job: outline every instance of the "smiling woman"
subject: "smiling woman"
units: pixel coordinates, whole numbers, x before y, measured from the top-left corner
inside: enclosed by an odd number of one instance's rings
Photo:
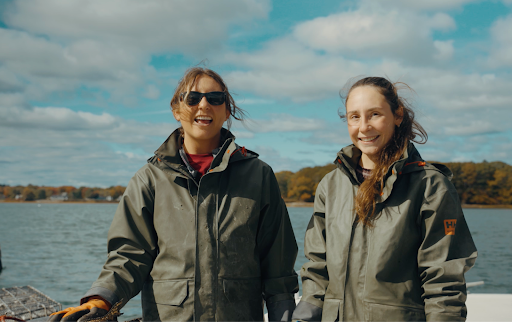
[[[349,133],[353,144],[342,149],[338,154],[335,162],[337,168],[325,176],[319,184],[315,195],[314,212],[307,229],[304,243],[306,256],[309,260],[301,269],[303,296],[293,315],[293,320],[318,321],[464,321],[467,313],[465,304],[466,290],[464,275],[474,264],[477,252],[463,215],[457,193],[450,181],[452,174],[444,165],[428,164],[421,157],[412,142],[425,142],[428,135],[415,120],[413,111],[398,94],[397,85],[381,77],[367,77],[356,82],[350,89],[345,99],[346,114],[340,116],[347,121]]]
[[[356,198],[356,213],[363,222],[369,223],[374,210],[376,200],[375,196],[379,195],[382,188],[382,180],[391,165],[401,157],[409,142],[425,143],[428,137],[427,133],[415,119],[414,112],[405,99],[398,95],[398,86],[401,85],[407,89],[411,89],[404,83],[393,84],[384,78],[376,77],[368,77],[360,80],[352,85],[345,98],[346,114],[340,114],[341,118],[347,121],[349,134],[354,146],[362,152],[356,170],[362,183]],[[361,178],[363,174],[367,174],[367,178]]]
[[[378,161],[379,153],[387,144],[393,135],[396,127],[400,127],[403,119],[403,110],[392,111],[384,96],[375,88],[368,86],[361,86],[352,90],[350,97],[350,101],[347,100],[347,110],[346,117],[348,124],[349,134],[354,145],[358,147],[362,152],[361,163],[363,168],[373,169]]]
[[[143,321],[263,321],[263,298],[271,321],[289,321],[295,306],[294,293],[298,291],[298,282],[294,267],[297,251],[297,246],[285,203],[282,199],[277,181],[271,168],[259,159],[257,154],[237,145],[234,136],[222,125],[227,121],[229,127],[231,119],[242,120],[244,113],[236,105],[221,77],[211,69],[193,68],[188,70],[178,85],[171,101],[172,114],[181,124],[130,181],[116,211],[108,236],[108,258],[99,277],[82,299],[81,306],[66,309],[52,316],[51,321],[74,321],[85,322],[91,319],[111,317],[131,298],[142,290]]]
[[[229,120],[230,114],[230,110],[226,108],[225,99],[226,95],[221,85],[211,77],[207,75],[198,75],[191,87],[189,92],[185,92],[179,93],[179,104],[173,108],[173,114],[177,121],[181,123],[181,132],[184,138],[184,147],[186,152],[190,154],[202,154],[209,153],[214,149],[219,146],[220,135],[220,131],[225,121]]]

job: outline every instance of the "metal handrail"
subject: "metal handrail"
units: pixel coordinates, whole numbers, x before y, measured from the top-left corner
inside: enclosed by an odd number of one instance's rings
[[[482,285],[484,284],[484,281],[476,281],[478,282],[474,282],[466,283],[466,287],[472,287]]]

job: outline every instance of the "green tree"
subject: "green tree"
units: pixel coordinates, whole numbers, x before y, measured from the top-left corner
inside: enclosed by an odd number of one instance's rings
[[[43,200],[47,198],[46,191],[44,188],[41,188],[37,190],[37,200]]]
[[[36,199],[35,191],[34,190],[33,186],[29,185],[23,189],[23,200],[28,201],[32,201]]]

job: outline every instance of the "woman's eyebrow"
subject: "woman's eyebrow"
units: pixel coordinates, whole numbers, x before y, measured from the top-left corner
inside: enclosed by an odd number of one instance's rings
[[[375,106],[377,107],[373,107],[368,109],[365,109],[361,112],[371,112],[377,110],[381,110],[384,108],[380,106]],[[346,112],[347,116],[349,114],[359,113],[361,111],[359,110],[350,110],[352,111],[348,111]]]
[[[371,112],[377,110],[381,110],[385,107],[377,106],[375,107],[373,107],[367,110],[367,111]]]

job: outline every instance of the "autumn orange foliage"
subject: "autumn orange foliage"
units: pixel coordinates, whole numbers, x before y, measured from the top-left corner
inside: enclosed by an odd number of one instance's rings
[[[462,204],[473,205],[512,205],[512,166],[502,162],[484,162],[479,163],[469,162],[452,162],[444,164],[450,168],[454,175],[452,181],[459,195]],[[59,194],[66,193],[69,201],[90,200],[104,200],[109,196],[113,201],[124,193],[125,187],[121,186],[114,186],[107,188],[62,186],[58,187],[38,186],[33,185],[23,186],[0,185],[0,199],[8,200],[31,201],[48,199]],[[301,201],[310,202],[314,200],[315,192],[320,180],[329,172],[335,168],[334,163],[323,166],[307,167],[296,172],[286,171],[277,172],[276,176],[283,198],[288,201]]]
[[[7,201],[32,201],[49,199],[53,196],[62,196],[64,193],[67,201],[93,200],[111,200],[113,201],[124,193],[126,187],[120,186],[114,186],[107,188],[96,188],[82,187],[78,188],[71,186],[50,187],[46,186],[37,186],[33,185],[23,186],[20,185],[16,186],[0,185],[0,199],[3,199]]]
[[[502,162],[484,162],[479,163],[467,162],[457,162],[443,163],[451,169],[454,175],[452,181],[459,195],[462,204],[497,205],[512,205],[512,166]],[[284,171],[276,173],[276,177],[280,187],[282,196],[288,201],[313,201],[316,189],[322,177],[336,167],[332,164],[321,166],[304,168],[295,173],[288,171]]]

